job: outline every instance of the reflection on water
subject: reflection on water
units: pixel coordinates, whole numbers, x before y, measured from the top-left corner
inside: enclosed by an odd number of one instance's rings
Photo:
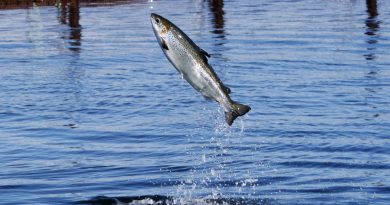
[[[59,7],[59,15],[60,13],[59,19],[60,23],[64,24],[68,24],[70,28],[69,34],[67,36],[63,36],[63,38],[68,40],[69,44],[68,48],[72,51],[78,52],[80,50],[81,42],[81,31],[82,29],[80,23],[79,24],[80,18],[80,11],[79,0],[63,0],[60,6]]]
[[[213,54],[215,58],[220,58],[222,55],[222,51],[227,48],[222,47],[226,42],[225,24],[225,20],[224,17],[225,13],[223,9],[224,5],[224,1],[222,0],[209,0],[208,2],[210,11],[211,15],[212,13],[211,24],[213,27],[212,33],[215,34],[215,39],[213,44],[214,44],[216,51],[217,52]]]
[[[373,60],[376,58],[375,51],[375,46],[378,42],[377,32],[379,31],[380,27],[380,22],[377,18],[378,14],[377,5],[377,1],[375,0],[366,0],[367,10],[368,16],[365,22],[366,25],[366,29],[365,34],[369,36],[366,42],[370,45],[366,48],[369,52],[370,53],[364,55],[367,61],[368,60]]]
[[[368,16],[365,22],[366,27],[365,31],[365,35],[367,35],[367,41],[366,39],[368,53],[364,55],[365,59],[370,63],[369,70],[365,77],[368,79],[367,85],[365,88],[366,94],[365,98],[365,102],[371,110],[371,116],[367,116],[365,120],[370,120],[382,116],[378,111],[378,105],[372,102],[371,103],[371,99],[375,98],[377,94],[378,87],[376,86],[379,82],[378,81],[378,70],[376,66],[371,62],[377,58],[376,53],[376,47],[378,43],[378,34],[380,27],[380,22],[378,19],[379,12],[378,14],[377,0],[366,0],[367,12]]]
[[[209,6],[210,10],[213,15],[212,24],[214,27],[213,33],[218,34],[220,34],[220,38],[224,38],[225,31],[224,28],[224,13],[225,15],[223,8],[224,4],[223,0],[209,0]]]
[[[52,0],[36,1],[30,0],[30,1],[12,0],[4,0],[0,1],[0,9],[13,9],[28,8],[32,6],[51,6],[55,4],[55,3],[60,0]]]
[[[72,128],[70,129],[78,128],[80,119],[79,120],[77,112],[74,110],[79,110],[86,109],[81,105],[84,98],[83,93],[82,95],[84,69],[82,69],[79,63],[80,61],[80,52],[81,46],[82,28],[80,24],[80,7],[79,0],[61,0],[61,4],[58,5],[58,20],[60,24],[63,24],[69,27],[60,34],[61,38],[65,40],[65,47],[72,52],[72,56],[69,60],[66,66],[63,70],[64,77],[63,81],[69,88],[69,94],[67,97],[68,102],[65,106],[67,107],[65,112],[66,120],[65,124],[62,126]]]
[[[1,0],[0,3],[0,9],[26,9],[35,6],[52,6],[64,4],[68,3],[70,1],[74,1],[72,0],[40,0],[42,1],[36,0]],[[76,1],[80,1],[81,5],[84,6],[94,6],[92,7],[101,6],[111,6],[125,4],[136,3],[145,2],[142,0],[78,0]]]
[[[34,49],[37,54],[41,54],[44,52],[44,48],[43,41],[44,43],[43,30],[43,26],[42,19],[39,7],[36,7],[36,6],[31,9],[27,10],[27,12],[26,19],[28,23],[29,29],[26,33],[26,37],[30,43],[34,44]]]

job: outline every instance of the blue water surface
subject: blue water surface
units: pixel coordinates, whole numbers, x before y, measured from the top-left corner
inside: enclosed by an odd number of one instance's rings
[[[127,204],[377,204],[390,204],[390,2],[383,0],[374,1],[350,0],[216,1],[162,1],[126,1],[108,5],[82,4],[80,8],[54,7],[32,7],[28,9],[0,10],[0,204]],[[179,75],[165,57],[156,40],[149,20],[151,11],[160,14],[171,20],[212,56],[209,61],[226,85],[232,89],[231,97],[235,100],[249,105],[253,108],[247,115],[236,120],[232,127],[226,126],[222,110],[215,102],[205,100]]]

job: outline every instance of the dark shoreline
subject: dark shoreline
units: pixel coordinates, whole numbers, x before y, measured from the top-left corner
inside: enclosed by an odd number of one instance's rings
[[[144,2],[146,1],[136,0],[4,0],[0,2],[0,10],[13,9],[26,9],[35,6],[57,6],[70,4],[84,6],[92,6],[113,5],[126,4],[131,3]]]

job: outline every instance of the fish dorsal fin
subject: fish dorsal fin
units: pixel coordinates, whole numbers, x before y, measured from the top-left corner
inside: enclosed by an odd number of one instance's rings
[[[210,54],[208,54],[205,50],[201,49],[201,53],[205,56],[209,58],[211,57]]]
[[[163,49],[168,50],[169,50],[169,49],[164,39],[161,38],[161,45]]]

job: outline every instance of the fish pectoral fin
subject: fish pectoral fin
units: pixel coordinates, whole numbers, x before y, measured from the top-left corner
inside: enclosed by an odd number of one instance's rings
[[[163,49],[168,50],[169,50],[169,49],[164,39],[161,39],[161,45]]]
[[[201,53],[205,56],[209,58],[211,57],[210,54],[208,54],[205,50],[201,49]]]

